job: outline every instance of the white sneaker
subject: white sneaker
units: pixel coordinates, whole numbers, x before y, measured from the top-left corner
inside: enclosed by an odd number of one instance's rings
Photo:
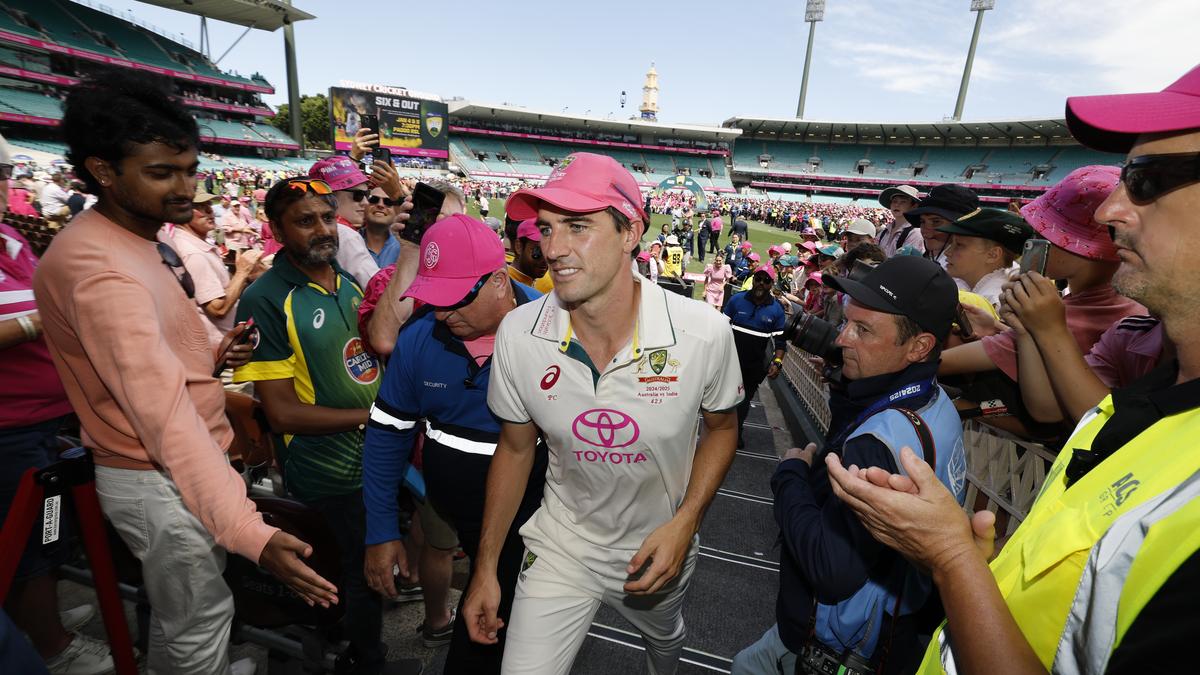
[[[231,675],[254,675],[257,669],[257,665],[253,658],[246,657],[230,664],[230,669]]]
[[[63,652],[47,660],[45,665],[52,675],[101,675],[112,672],[115,667],[107,644],[80,634],[75,634],[73,640]]]
[[[61,624],[67,632],[76,632],[90,622],[95,615],[96,611],[95,607],[91,603],[74,608],[59,613]]]

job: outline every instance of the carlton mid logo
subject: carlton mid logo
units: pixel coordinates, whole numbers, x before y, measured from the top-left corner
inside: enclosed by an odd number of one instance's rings
[[[624,448],[634,443],[640,435],[640,430],[635,420],[623,412],[611,409],[590,409],[578,415],[573,422],[572,431],[576,438],[592,446],[611,449]]]

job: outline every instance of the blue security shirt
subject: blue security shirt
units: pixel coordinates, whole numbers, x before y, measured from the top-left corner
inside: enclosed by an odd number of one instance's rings
[[[367,546],[400,539],[397,493],[411,470],[409,463],[417,432],[425,433],[422,470],[426,499],[431,499],[459,531],[461,541],[477,535],[481,526],[487,473],[499,438],[500,422],[488,409],[487,398],[492,361],[490,357],[480,366],[469,353],[464,343],[436,318],[429,305],[412,317],[402,328],[369,418],[363,452],[363,495],[367,513]],[[517,521],[529,516],[540,502],[546,462],[541,452],[540,467],[535,463]],[[511,281],[518,305],[540,297],[533,288]]]
[[[781,334],[785,326],[787,318],[781,304],[772,297],[766,305],[758,305],[751,300],[752,291],[743,291],[730,298],[723,311],[729,317],[734,333],[735,342],[740,360],[744,362],[756,360],[761,362],[768,340],[774,340],[774,350],[785,349],[786,343]]]

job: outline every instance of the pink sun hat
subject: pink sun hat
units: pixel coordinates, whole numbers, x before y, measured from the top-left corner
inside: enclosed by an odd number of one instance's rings
[[[1113,95],[1080,96],[1068,98],[1066,102],[1066,121],[1071,134],[1084,146],[1098,150],[1117,153],[1127,153],[1141,134],[1177,132],[1200,128],[1200,66],[1196,66],[1161,92]]]
[[[613,207],[630,219],[638,219],[645,223],[650,222],[641,205],[642,198],[638,183],[628,171],[612,157],[584,152],[577,152],[569,155],[557,165],[541,188],[517,190],[506,202],[506,211],[510,218],[522,220],[536,218],[539,206],[544,202],[566,211],[577,213],[591,213]]]
[[[345,155],[334,155],[320,160],[312,165],[308,173],[310,178],[324,180],[332,190],[336,191],[349,189],[368,182],[367,176],[358,168],[358,164]]]
[[[402,297],[411,297],[436,307],[449,307],[464,300],[480,282],[482,276],[504,268],[506,264],[503,245],[488,225],[463,214],[457,214],[438,221],[425,232],[421,241],[421,254],[417,275]]]
[[[1118,261],[1117,251],[1106,226],[1096,221],[1093,216],[1098,207],[1113,191],[1119,182],[1120,168],[1113,166],[1091,165],[1074,170],[1061,181],[1021,209],[1021,216],[1044,238],[1060,248],[1089,259],[1112,261]]]

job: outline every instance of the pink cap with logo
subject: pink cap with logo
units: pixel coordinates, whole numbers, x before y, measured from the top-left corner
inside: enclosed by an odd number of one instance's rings
[[[762,265],[754,270],[754,274],[756,275],[760,273],[766,274],[768,276],[773,280],[777,279],[777,273],[772,265]]]
[[[543,202],[572,213],[591,213],[613,207],[630,219],[638,219],[645,223],[649,221],[641,206],[641,194],[637,182],[627,170],[611,157],[585,152],[576,152],[567,156],[553,170],[542,188],[519,190],[508,199],[506,209],[509,217],[523,220],[536,217],[539,206]]]
[[[449,307],[463,300],[484,275],[504,268],[506,264],[503,245],[492,230],[483,223],[461,213],[440,220],[427,230],[421,239],[421,254],[417,275],[402,297],[411,297],[436,307]]]
[[[334,191],[350,189],[368,182],[367,176],[358,168],[358,164],[345,155],[334,155],[320,160],[312,165],[309,171],[309,177],[326,181]]]
[[[541,232],[536,223],[536,218],[530,218],[522,221],[518,226],[517,231],[517,237],[529,240],[535,242],[540,242],[542,238]]]
[[[1119,180],[1120,169],[1114,166],[1091,165],[1074,170],[1061,181],[1021,209],[1021,216],[1044,238],[1060,248],[1089,259],[1119,261],[1116,249],[1106,226],[1094,220],[1094,213],[1100,205],[1115,189]]]

